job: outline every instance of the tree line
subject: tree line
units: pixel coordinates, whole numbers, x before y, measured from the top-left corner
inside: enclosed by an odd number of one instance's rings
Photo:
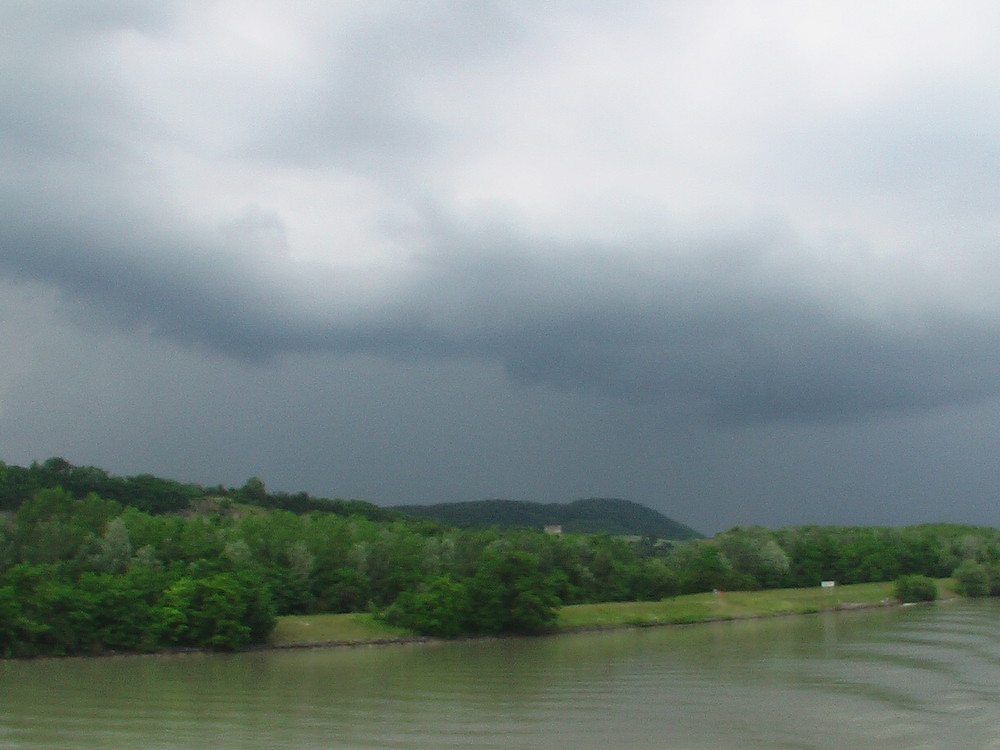
[[[469,633],[533,632],[551,627],[562,604],[655,599],[699,591],[816,586],[824,579],[845,583],[894,580],[904,576],[956,577],[971,596],[1000,592],[1000,533],[993,529],[941,524],[902,528],[850,527],[734,528],[710,540],[669,541],[594,534],[546,534],[540,531],[500,528],[460,529],[424,519],[409,518],[356,501],[330,501],[268,493],[261,480],[251,479],[242,488],[206,488],[154,478],[114,478],[97,469],[74,467],[59,458],[25,468],[0,464],[0,496],[5,522],[0,523],[0,655],[21,656],[194,647],[237,649],[265,641],[279,615],[330,612],[369,612],[415,632],[449,637]],[[283,507],[293,497],[303,507]]]

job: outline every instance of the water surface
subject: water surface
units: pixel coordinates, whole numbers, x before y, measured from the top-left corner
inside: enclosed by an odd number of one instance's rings
[[[353,648],[265,651],[232,655],[194,654],[0,662],[0,747],[11,750],[115,748],[245,750],[285,748],[500,749],[771,748],[1000,748],[1000,608],[996,602],[960,603],[691,626],[581,634],[542,638]]]

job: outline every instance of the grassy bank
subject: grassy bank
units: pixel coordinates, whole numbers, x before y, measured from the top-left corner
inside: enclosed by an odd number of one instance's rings
[[[280,618],[269,640],[270,644],[276,646],[287,646],[302,643],[345,643],[386,641],[396,639],[413,637],[413,633],[402,629],[390,626],[375,619],[371,614],[363,613],[341,614],[291,615]]]
[[[685,624],[712,621],[813,613],[830,610],[877,606],[892,601],[895,583],[886,582],[819,588],[709,593],[680,596],[653,602],[627,602],[565,606],[560,611],[556,630]],[[366,613],[281,617],[270,639],[271,645],[284,646],[307,643],[341,643],[382,642],[406,639],[414,635],[405,630],[388,626]],[[950,578],[938,581],[940,596],[946,598],[956,597]]]
[[[893,581],[821,588],[723,592],[718,594],[706,593],[675,597],[656,602],[635,602],[565,606],[560,612],[558,627],[564,629],[599,627],[664,625],[797,614],[808,614],[822,611],[876,606],[892,602],[895,585]],[[938,585],[941,597],[954,597],[950,580],[940,580]]]

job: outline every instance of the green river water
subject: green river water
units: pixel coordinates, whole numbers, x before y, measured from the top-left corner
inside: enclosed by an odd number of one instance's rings
[[[0,748],[6,750],[161,749],[238,750],[290,748],[389,748],[400,750],[458,748],[612,750],[671,748],[724,750],[730,748],[1000,748],[1000,606],[991,600],[727,623],[517,639],[349,648],[262,651],[230,655],[192,654],[0,662]]]

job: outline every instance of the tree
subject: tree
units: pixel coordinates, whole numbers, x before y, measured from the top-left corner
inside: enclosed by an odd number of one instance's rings
[[[671,561],[678,571],[678,591],[683,594],[705,592],[714,589],[733,588],[734,579],[732,567],[716,543],[704,541],[693,541],[683,543],[675,548]]]
[[[17,526],[23,529],[33,527],[41,522],[55,519],[64,522],[70,522],[74,520],[77,503],[69,493],[61,488],[56,487],[39,490],[29,499],[22,503],[18,509],[16,517]]]
[[[267,490],[263,481],[259,478],[255,476],[248,479],[241,489],[238,492],[239,497],[246,502],[258,505],[262,505],[266,503],[268,496]]]
[[[149,513],[167,513],[187,508],[191,500],[203,494],[202,490],[192,485],[184,485],[176,481],[164,479],[148,474],[142,474],[127,478],[122,488],[127,503]]]
[[[14,587],[10,586],[1,586],[0,591],[0,656],[5,657],[35,655],[35,643],[45,628],[26,616],[23,610],[20,599]]]
[[[742,529],[737,527],[718,536],[717,542],[735,572],[747,577],[754,587],[777,588],[785,584],[789,570],[789,558],[779,546],[771,532],[760,527]]]
[[[166,618],[164,623],[170,639],[181,645],[204,646],[222,650],[234,650],[265,639],[276,622],[267,587],[259,585],[230,573],[220,573],[207,578],[182,577],[165,592],[164,598]]]
[[[91,622],[95,648],[118,650],[152,651],[161,646],[157,626],[161,615],[158,603],[167,579],[163,573],[150,568],[136,567],[124,574],[88,573],[81,576],[77,586],[88,593],[95,606]]]
[[[125,571],[132,557],[133,548],[130,542],[128,530],[122,518],[118,517],[109,521],[103,535],[98,541],[98,550],[91,558],[92,563],[98,570],[108,573],[121,573]]]
[[[489,553],[484,556],[480,569],[469,586],[472,603],[471,624],[475,631],[488,633],[540,631],[554,624],[557,617],[558,600],[549,587],[549,582],[539,573],[537,556],[523,551],[515,550],[501,553]]]
[[[636,600],[654,601],[677,594],[678,588],[678,583],[676,575],[664,561],[659,559],[652,559],[644,562],[641,574],[637,582],[637,588],[635,594]]]

